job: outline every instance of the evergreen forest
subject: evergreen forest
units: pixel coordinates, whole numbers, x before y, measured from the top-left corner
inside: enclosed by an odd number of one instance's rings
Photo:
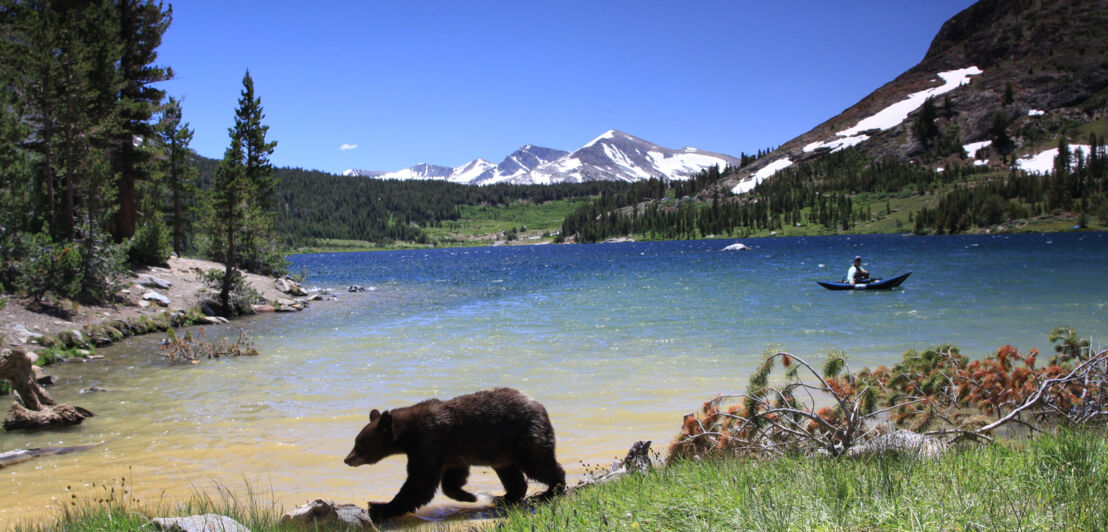
[[[902,210],[891,231],[921,234],[948,234],[987,229],[1040,217],[1074,218],[1077,229],[1087,227],[1092,219],[1108,225],[1108,158],[1103,137],[1090,136],[1089,145],[1097,147],[1087,156],[1070,149],[1063,137],[1052,173],[1044,176],[1015,170],[1006,172],[970,165],[958,165],[940,172],[899,159],[874,160],[862,151],[851,149],[825,154],[782,170],[747,193],[736,197],[718,185],[739,169],[718,170],[712,167],[688,181],[667,183],[655,180],[633,184],[621,192],[608,194],[579,207],[563,223],[561,236],[575,235],[577,242],[593,242],[633,235],[649,239],[688,239],[718,236],[746,236],[798,232],[802,234],[828,234],[858,232],[890,232],[866,228]]]

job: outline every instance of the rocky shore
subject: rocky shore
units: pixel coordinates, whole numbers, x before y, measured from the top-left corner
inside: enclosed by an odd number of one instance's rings
[[[74,348],[106,345],[130,336],[164,330],[168,327],[191,323],[220,324],[228,321],[216,315],[206,302],[217,298],[218,293],[204,285],[202,274],[212,269],[223,270],[223,264],[207,260],[172,257],[166,267],[147,267],[131,271],[125,278],[117,301],[110,304],[93,306],[73,304],[48,311],[31,311],[18,299],[10,297],[0,313],[0,349],[21,348],[29,352],[41,352],[51,347]],[[303,309],[312,301],[324,299],[321,293],[310,294],[291,278],[272,278],[244,272],[244,280],[260,294],[265,303],[254,305],[255,312],[295,312]]]

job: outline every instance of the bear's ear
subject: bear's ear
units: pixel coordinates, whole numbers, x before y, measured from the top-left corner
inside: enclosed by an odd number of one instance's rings
[[[388,411],[380,413],[377,426],[379,430],[386,434],[391,434],[393,430],[393,420],[390,412]]]
[[[370,422],[376,421],[381,415],[380,411],[376,409],[374,409],[369,413],[369,418]]]

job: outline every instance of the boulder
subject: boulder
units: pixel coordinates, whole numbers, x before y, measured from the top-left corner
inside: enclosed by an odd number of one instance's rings
[[[57,378],[49,374],[40,366],[34,365],[32,369],[35,381],[40,385],[47,386],[56,384]]]
[[[276,311],[275,307],[267,304],[256,304],[252,306],[254,313],[270,313]]]
[[[146,526],[154,530],[173,532],[251,532],[248,528],[231,518],[215,514],[204,514],[184,517],[155,518]]]
[[[141,299],[148,301],[152,301],[163,307],[167,307],[170,303],[169,298],[155,291],[150,290],[144,293]]]
[[[82,333],[79,329],[73,329],[69,330],[65,330],[58,333],[59,342],[67,348],[80,347],[85,347],[88,345]]]
[[[168,290],[172,285],[172,283],[166,280],[146,274],[142,274],[138,276],[138,284],[144,287],[151,288],[155,288],[163,290]]]
[[[18,343],[23,344],[42,338],[42,334],[31,331],[22,323],[18,323],[12,326],[12,330],[14,334],[14,338]]]
[[[304,296],[308,294],[301,286],[301,285],[294,280],[288,277],[284,277],[275,279],[275,287],[281,292],[295,296]]]
[[[309,527],[330,529],[343,527],[376,530],[366,510],[354,504],[338,504],[331,500],[316,499],[293,510],[283,515],[280,520],[282,524],[289,523]]]

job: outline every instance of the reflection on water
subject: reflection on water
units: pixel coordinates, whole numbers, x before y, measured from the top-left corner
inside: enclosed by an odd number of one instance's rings
[[[682,416],[717,393],[741,392],[750,371],[768,345],[817,359],[831,349],[844,349],[857,366],[894,362],[905,351],[951,341],[973,356],[1006,344],[1047,349],[1046,334],[1054,325],[1067,324],[1096,339],[1108,333],[1107,236],[1095,233],[1040,236],[913,238],[890,236],[744,240],[753,251],[720,252],[729,241],[491,248],[295,256],[292,269],[311,272],[306,283],[341,290],[352,283],[376,288],[370,292],[347,294],[294,315],[266,315],[207,330],[208,336],[231,335],[246,327],[262,355],[169,368],[157,354],[158,336],[136,338],[100,351],[108,360],[52,367],[62,383],[50,391],[58,401],[86,406],[98,414],[81,426],[57,432],[0,434],[0,449],[101,443],[93,451],[36,459],[0,471],[0,523],[60,505],[69,486],[79,493],[124,478],[144,501],[176,500],[217,483],[236,490],[246,482],[288,508],[317,497],[357,503],[391,498],[405,478],[403,456],[353,469],[341,463],[371,409],[403,406],[434,396],[445,398],[499,385],[521,388],[546,405],[556,430],[559,456],[573,483],[586,467],[621,457],[633,441],[650,438],[661,451],[676,432]],[[864,255],[867,269],[879,275],[914,271],[902,290],[883,293],[829,292],[813,281],[841,278],[854,254]],[[472,490],[493,495],[503,492],[491,470],[476,468],[470,478]],[[421,517],[435,520],[470,507],[441,497]],[[80,394],[78,390],[95,385],[112,391]]]

